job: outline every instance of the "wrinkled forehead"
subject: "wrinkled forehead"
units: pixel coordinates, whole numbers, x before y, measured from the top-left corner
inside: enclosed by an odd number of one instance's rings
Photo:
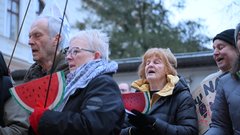
[[[48,31],[48,24],[47,19],[43,18],[39,19],[38,19],[34,22],[33,23],[30,29],[30,32],[39,31]]]
[[[223,40],[219,39],[217,39],[213,42],[212,47],[214,49],[221,49],[227,47],[225,48],[230,48],[234,50],[236,49],[235,46],[232,45]]]
[[[150,51],[147,51],[144,56],[144,61],[146,61],[148,59],[154,58],[155,57],[161,59],[163,59],[163,52],[160,50],[154,50]]]

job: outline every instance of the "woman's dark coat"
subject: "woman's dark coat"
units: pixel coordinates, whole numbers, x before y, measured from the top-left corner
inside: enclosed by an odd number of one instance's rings
[[[173,94],[169,96],[165,97],[160,97],[160,99],[154,104],[153,105],[150,111],[149,115],[154,117],[156,120],[154,128],[154,135],[197,135],[198,131],[197,116],[195,108],[194,100],[193,100],[188,87],[185,82],[181,77],[179,81],[176,85],[173,91]],[[121,132],[124,135],[124,134],[128,134],[128,127]]]
[[[207,135],[217,135],[215,134],[222,135],[239,135],[240,133],[240,85],[239,81],[236,80],[232,78],[232,77],[230,73],[220,79],[218,83],[216,96],[215,99],[212,109],[212,123],[210,124],[210,128],[206,134]]]
[[[124,112],[125,112],[121,97],[121,94],[118,86],[110,75],[99,75],[94,79],[83,89],[78,90],[72,95],[70,97],[62,112],[46,111],[41,118],[38,130],[41,135],[101,135],[114,135],[119,134],[122,124],[124,121]]]

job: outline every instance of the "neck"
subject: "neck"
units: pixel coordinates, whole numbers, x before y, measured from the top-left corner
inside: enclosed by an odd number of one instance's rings
[[[49,71],[50,71],[52,67],[53,63],[54,55],[53,56],[49,56],[45,59],[42,61],[38,61],[38,64],[44,69],[42,70]],[[58,53],[57,54],[58,56]]]
[[[166,84],[167,83],[166,79],[162,79],[158,80],[149,80],[150,90],[150,91],[154,91],[163,89],[163,88]]]
[[[42,62],[38,62],[38,63],[42,68],[42,69],[46,71],[50,71],[51,68],[53,63],[52,61],[46,61]]]

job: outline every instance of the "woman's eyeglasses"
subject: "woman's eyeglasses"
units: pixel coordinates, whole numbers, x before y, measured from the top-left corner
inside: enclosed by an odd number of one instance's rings
[[[66,55],[69,56],[67,55],[75,56],[79,53],[81,53],[81,51],[85,51],[93,53],[96,53],[94,52],[96,51],[87,49],[76,47],[74,47],[70,49],[69,48]]]

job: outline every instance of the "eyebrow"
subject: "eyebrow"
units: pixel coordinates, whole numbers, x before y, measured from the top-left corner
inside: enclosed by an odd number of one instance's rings
[[[87,51],[93,53],[95,53],[95,51],[93,50],[83,48],[77,47],[73,47],[68,50],[71,50],[75,48],[81,50]]]
[[[90,52],[95,53],[95,51],[93,50],[81,48],[78,49]]]

